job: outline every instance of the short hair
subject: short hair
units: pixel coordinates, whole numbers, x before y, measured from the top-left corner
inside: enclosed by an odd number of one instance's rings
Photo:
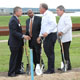
[[[13,13],[16,13],[19,9],[23,9],[22,8],[17,6],[17,7],[14,8]]]
[[[40,4],[42,8],[46,9],[47,11],[48,9],[48,5],[45,3],[41,3],[43,4]]]
[[[28,13],[30,11],[34,12],[33,11],[32,9],[28,9],[27,12]]]
[[[65,12],[65,9],[63,5],[61,5],[57,7],[57,9],[61,9],[60,10]]]

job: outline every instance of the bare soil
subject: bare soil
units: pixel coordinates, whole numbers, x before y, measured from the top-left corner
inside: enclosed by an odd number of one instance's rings
[[[58,71],[57,70],[55,74],[44,74],[40,76],[34,76],[34,80],[80,80],[80,68],[75,68],[70,71],[68,71],[64,73]],[[29,76],[25,74],[26,75],[21,75],[14,77],[9,77],[7,76],[7,72],[0,72],[0,80],[31,80],[31,76]]]

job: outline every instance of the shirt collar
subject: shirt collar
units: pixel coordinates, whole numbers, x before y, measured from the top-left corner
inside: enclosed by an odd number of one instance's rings
[[[48,10],[46,10],[44,14],[43,15],[43,16],[47,14],[48,12]]]
[[[31,18],[29,19],[34,19],[34,16]]]
[[[30,17],[30,21],[32,19],[33,22],[34,20],[34,15],[31,19]]]
[[[15,14],[14,16],[18,19],[19,19]]]
[[[63,15],[61,16],[62,18],[65,14],[64,12]]]

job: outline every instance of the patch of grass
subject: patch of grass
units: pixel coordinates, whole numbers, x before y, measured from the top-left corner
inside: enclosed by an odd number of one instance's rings
[[[9,23],[11,16],[0,16],[0,27],[5,26],[7,27]],[[26,25],[26,21],[28,17],[29,16],[22,16],[20,17],[21,25]]]
[[[12,17],[10,16],[0,16],[0,27],[3,26],[8,26],[10,18]],[[28,18],[28,16],[21,16],[20,19],[22,26],[25,26],[26,25],[26,21]],[[80,17],[71,17],[72,21],[72,23],[80,23]],[[59,17],[56,17],[58,23],[59,20]]]
[[[75,35],[79,35],[80,33],[80,31],[73,31],[72,34]]]
[[[73,68],[78,67],[80,67],[80,39],[78,36],[77,38],[73,38],[73,40],[70,47],[70,51],[71,63]],[[0,72],[2,72],[6,71],[7,73],[9,65],[10,51],[8,45],[8,43],[4,42],[6,43],[0,43]],[[56,42],[55,47],[55,68],[61,67],[60,66],[61,58],[60,51],[60,47],[58,42]],[[47,58],[43,50],[42,54],[43,52],[42,56],[45,64],[46,70],[47,68]],[[23,60],[25,68],[26,68],[27,60],[26,55],[24,52],[23,59]],[[28,53],[30,56],[30,52],[28,47]]]
[[[12,17],[10,16],[0,16],[0,24],[1,28],[3,26],[8,26],[10,18]]]
[[[71,17],[72,23],[79,23],[80,25],[80,16],[74,17],[76,16],[73,16]],[[59,19],[58,15],[56,18],[57,20],[57,24],[59,20]]]
[[[0,36],[0,40],[8,40],[9,36]]]
[[[0,43],[0,72],[7,71],[8,71],[8,66],[9,68],[8,64],[9,66],[9,60],[10,54],[9,50],[8,43]]]
[[[72,21],[72,23],[80,23],[80,16],[78,17],[71,17]]]
[[[30,17],[26,16],[22,16],[20,17],[21,25],[24,26],[26,25],[26,20]]]
[[[8,40],[9,36],[0,36],[0,40]],[[80,33],[80,31],[73,31],[72,34],[75,35],[79,35]]]

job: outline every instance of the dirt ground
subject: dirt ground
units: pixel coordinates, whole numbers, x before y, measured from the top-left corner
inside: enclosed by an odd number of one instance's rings
[[[70,71],[68,71],[64,73],[58,71],[57,70],[55,74],[44,74],[40,76],[34,76],[34,80],[80,80],[80,68],[75,68]],[[0,72],[0,80],[31,80],[31,76],[27,76],[26,74],[24,75],[20,75],[16,77],[9,77],[7,76],[7,72]]]

